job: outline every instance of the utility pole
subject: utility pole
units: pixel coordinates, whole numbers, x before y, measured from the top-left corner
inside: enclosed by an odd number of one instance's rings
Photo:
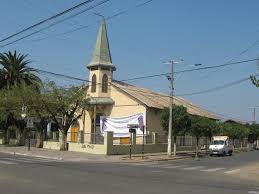
[[[256,124],[256,110],[257,108],[258,110],[259,106],[251,106],[253,107],[248,107],[248,108],[253,110],[253,124]]]
[[[169,64],[170,66],[170,75],[168,76],[167,77],[170,82],[170,94],[169,109],[170,113],[169,117],[169,121],[168,138],[168,143],[167,154],[169,158],[172,154],[171,148],[172,146],[172,134],[173,116],[173,101],[174,83],[174,64],[177,64],[183,61],[182,59],[178,61],[174,60],[171,60],[163,63],[165,64]],[[176,142],[174,142],[174,156],[176,153]]]

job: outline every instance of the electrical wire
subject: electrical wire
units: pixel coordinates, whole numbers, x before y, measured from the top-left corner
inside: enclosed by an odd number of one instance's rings
[[[72,18],[84,13],[87,11],[94,9],[94,8],[103,4],[111,0],[104,0],[100,2],[85,9],[77,13],[63,19],[49,25],[34,32],[17,39],[13,41],[7,43],[0,46],[0,48],[7,47],[5,46],[11,45],[24,39],[39,33],[42,32],[42,31],[52,27],[65,21]]]
[[[18,35],[34,28],[43,24],[59,17],[65,14],[69,13],[74,10],[79,8],[90,3],[94,1],[95,0],[89,0],[85,1],[74,6],[65,10],[64,10],[61,12],[50,17],[39,22],[28,27],[8,36],[7,37],[0,40],[0,42],[2,42],[14,37]]]
[[[95,25],[101,21],[97,20],[96,21],[92,23],[87,25],[83,25],[74,29],[70,30],[60,33],[49,35],[41,38],[33,39],[35,40],[30,40],[30,42],[37,42],[45,40],[50,38],[54,38],[65,35],[73,33],[78,31],[83,30],[90,27]],[[134,6],[125,10],[118,11],[118,12],[112,15],[107,17],[106,20],[107,21],[111,20],[117,17],[127,13],[132,10],[136,8],[142,7],[143,6],[147,4],[152,2],[154,0],[149,0],[144,2],[138,3]],[[10,44],[13,44],[17,42],[21,40],[19,40],[17,41]],[[30,35],[31,36],[35,34]],[[24,39],[28,37],[23,38]],[[24,41],[27,42],[29,41]]]

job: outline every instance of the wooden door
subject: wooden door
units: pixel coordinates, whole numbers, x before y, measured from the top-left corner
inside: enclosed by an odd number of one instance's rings
[[[71,130],[71,142],[77,142],[78,140],[78,134],[79,128],[77,127],[72,127]]]

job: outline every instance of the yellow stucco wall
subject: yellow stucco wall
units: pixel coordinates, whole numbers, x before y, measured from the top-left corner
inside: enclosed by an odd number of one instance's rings
[[[148,108],[147,113],[147,128],[149,132],[158,132],[160,135],[160,133],[164,133],[164,132],[161,125],[160,120],[160,114],[161,110],[154,109],[150,108]]]
[[[69,151],[82,152],[94,154],[103,154],[103,155],[107,154],[107,150],[106,145],[91,144],[83,143],[85,144],[77,143],[69,143]]]
[[[114,101],[115,103],[110,109],[105,112],[108,113],[110,112],[109,116],[112,117],[120,117],[132,115],[145,112],[146,110],[146,109],[145,105],[141,104],[137,101],[121,91],[113,86],[111,88],[111,97]]]
[[[115,102],[114,105],[107,106],[106,105],[104,109],[100,110],[97,109],[97,113],[102,113],[107,116],[115,118],[116,117],[120,117],[132,115],[140,113],[146,113],[147,130],[151,133],[152,132],[164,133],[161,126],[160,121],[159,110],[150,108],[145,108],[147,107],[139,102],[139,101],[128,95],[119,89],[114,86],[111,86],[110,93],[110,98]],[[86,134],[84,139],[86,140],[91,132],[91,114],[87,111],[86,110],[85,119],[85,124],[83,124],[83,117],[79,118],[80,127],[81,131],[83,129]],[[86,92],[86,93],[92,95],[92,94],[87,91]]]
[[[90,96],[95,97],[109,97],[111,92],[110,88],[112,77],[112,71],[106,70],[100,70],[101,67],[97,67],[100,69],[94,70],[89,71],[89,77],[90,81],[91,81],[93,75],[95,74],[96,76],[96,92],[92,93],[91,91],[92,83],[93,82],[89,82],[89,91],[87,92]],[[102,93],[102,84],[101,86],[103,76],[105,73],[108,77],[108,92],[106,93]]]
[[[58,142],[44,141],[43,144],[43,148],[48,149],[56,150],[60,150],[60,143]]]

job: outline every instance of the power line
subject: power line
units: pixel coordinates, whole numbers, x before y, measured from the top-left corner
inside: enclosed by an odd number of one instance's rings
[[[102,1],[83,10],[77,13],[65,18],[54,23],[49,25],[34,32],[24,36],[20,38],[5,44],[0,46],[0,48],[2,48],[9,45],[13,44],[19,41],[29,37],[43,31],[44,30],[45,30],[54,26],[65,21],[81,14],[92,9],[105,3],[111,0],[105,0],[103,1]]]
[[[197,71],[208,69],[224,67],[225,66],[237,64],[250,62],[253,61],[259,60],[259,59],[247,59],[249,60],[240,61],[227,64],[212,66],[205,67],[192,69],[182,71],[174,72],[177,73],[181,73]],[[52,72],[35,68],[30,68],[34,71],[40,73],[48,74],[60,77],[63,77],[69,79],[86,82],[91,82],[91,81],[84,79],[71,76],[57,73]],[[163,74],[158,74],[143,76],[131,78],[119,80],[120,81],[124,82],[126,81],[130,81],[134,80],[143,79],[157,77],[166,76],[171,74],[169,73],[161,73]],[[242,80],[237,80],[240,81]],[[245,79],[247,79],[246,77]]]
[[[221,68],[222,67],[238,64],[251,62],[255,61],[259,61],[259,59],[257,58],[255,59],[251,59],[240,61],[229,63],[227,63],[219,65],[210,66],[198,68],[191,69],[179,71],[176,71],[174,72],[175,74],[182,73],[197,71],[209,69]],[[170,75],[170,73],[161,73],[163,74],[158,74],[143,76],[137,77],[121,80],[122,81],[129,81],[142,79],[149,78],[165,76]]]
[[[202,94],[207,93],[214,92],[212,91],[218,90],[216,91],[223,89],[236,85],[237,85],[244,82],[249,80],[250,78],[250,76],[245,78],[232,82],[216,87],[201,91],[190,93],[177,94],[177,96],[190,96]],[[257,76],[259,76],[259,74],[254,75]]]
[[[227,62],[227,63],[231,63],[232,62],[237,58],[248,52],[249,50],[253,48],[257,45],[258,45],[259,41],[259,40],[254,41],[252,44],[251,44],[245,49],[243,50],[231,59],[228,61]],[[206,79],[209,75],[214,73],[218,72],[218,70],[214,70],[216,71],[211,72],[204,76],[199,79],[200,80]]]
[[[79,27],[76,25],[80,25],[80,26],[82,25],[75,21],[70,20],[72,21],[68,21],[66,24],[69,26],[74,25],[72,26]],[[24,0],[23,2],[28,5],[26,6],[29,7],[33,9],[35,8],[35,7],[31,1],[29,0]],[[46,11],[52,15],[56,13],[52,12],[54,11],[48,8],[45,8]],[[40,9],[38,10],[41,10],[41,6],[40,6],[36,8]]]
[[[41,38],[38,38],[30,41],[35,42],[36,42],[48,39],[49,38],[54,38],[56,37],[65,35],[73,33],[90,27],[96,24],[97,23],[99,23],[99,20],[87,25],[83,25],[80,27],[70,30],[60,33],[49,35],[45,37]],[[128,9],[124,10],[122,10],[112,15],[107,17],[106,20],[106,21],[110,20],[119,16],[127,13],[133,9],[141,7],[147,4],[152,2],[154,0],[150,0],[143,2],[139,3],[132,7]],[[33,33],[32,35],[34,35]],[[26,36],[25,38],[27,38]]]
[[[234,62],[222,64],[220,65],[210,66],[198,68],[186,70],[176,72],[174,73],[178,73],[191,72],[196,71],[209,69],[213,69],[227,66],[238,64],[251,62],[255,61],[259,61],[259,58],[254,58],[256,59],[251,59],[245,60]]]
[[[61,12],[55,15],[41,21],[28,27],[13,34],[8,36],[5,38],[0,40],[0,42],[2,42],[14,37],[20,34],[36,27],[50,21],[63,15],[68,13],[85,5],[90,3],[95,0],[89,0],[85,1],[76,5]]]

